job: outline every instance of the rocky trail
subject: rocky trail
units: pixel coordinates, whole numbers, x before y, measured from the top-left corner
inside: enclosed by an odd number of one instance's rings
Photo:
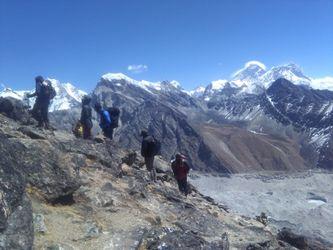
[[[167,162],[160,158],[156,161],[158,172],[158,183],[150,183],[141,157],[135,152],[120,148],[113,142],[100,140],[94,141],[86,141],[79,139],[68,133],[60,131],[49,132],[37,129],[23,118],[18,122],[0,114],[0,249],[166,249],[329,249],[330,246],[318,240],[311,240],[286,230],[276,235],[270,227],[261,221],[229,212],[225,207],[216,203],[212,198],[204,196],[193,187],[190,195],[186,198],[179,193]]]

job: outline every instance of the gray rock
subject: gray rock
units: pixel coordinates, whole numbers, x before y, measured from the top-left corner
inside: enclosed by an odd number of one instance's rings
[[[45,226],[44,216],[41,214],[33,214],[34,231],[37,233],[45,234],[47,231],[46,224]]]
[[[91,222],[86,225],[86,233],[85,237],[88,238],[95,238],[99,237],[101,233],[100,229],[95,223]]]

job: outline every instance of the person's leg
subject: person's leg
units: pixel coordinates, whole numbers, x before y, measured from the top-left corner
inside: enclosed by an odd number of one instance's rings
[[[186,177],[183,181],[183,184],[184,188],[183,186],[184,192],[184,193],[187,197],[188,193],[188,186],[187,179]]]
[[[39,99],[37,98],[35,102],[31,113],[33,117],[38,123],[38,127],[42,127],[43,124],[42,120],[41,109],[41,103]]]
[[[48,108],[49,104],[46,102],[41,105],[42,106],[41,108],[42,120],[46,129],[50,129],[49,125],[48,112]]]
[[[145,162],[147,170],[150,172],[150,178],[152,181],[156,181],[156,170],[155,172],[154,167],[153,160],[154,162],[154,157],[145,157]]]
[[[152,168],[152,179],[155,183],[157,181],[156,166],[155,168],[154,161],[154,156],[153,156],[151,161],[153,162],[151,162]]]
[[[91,137],[91,131],[89,127],[85,124],[81,125],[83,126],[83,139],[90,139]]]
[[[108,138],[112,140],[113,138],[113,128],[109,127],[108,130]]]
[[[47,102],[43,102],[42,104],[41,102],[41,118],[42,124],[46,127],[44,128],[49,129],[49,125],[48,112],[48,104]]]
[[[179,180],[178,183],[180,191],[186,195],[187,195],[187,179],[185,178],[186,179]]]
[[[109,127],[104,129],[103,128],[103,132],[104,136],[112,140],[113,138],[113,129]]]
[[[177,180],[178,187],[180,192],[182,192],[182,184],[180,180]]]

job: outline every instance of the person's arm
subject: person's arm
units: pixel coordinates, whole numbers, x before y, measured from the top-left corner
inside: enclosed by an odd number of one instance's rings
[[[141,150],[141,156],[145,157],[147,150],[148,144],[146,140],[144,140],[142,141]]]
[[[26,93],[28,94],[26,94],[27,98],[31,98],[32,97],[37,96],[37,92],[35,91],[34,93],[30,94]]]
[[[80,120],[82,124],[84,122],[85,118],[85,109],[86,108],[82,107]]]
[[[190,169],[189,165],[185,162],[184,161],[184,166],[186,170],[187,175],[188,174]]]

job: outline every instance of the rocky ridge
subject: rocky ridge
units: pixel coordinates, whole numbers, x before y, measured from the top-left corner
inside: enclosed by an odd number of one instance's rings
[[[167,163],[162,159],[157,160],[159,181],[154,185],[147,180],[147,173],[143,167],[143,159],[134,152],[123,149],[109,141],[103,143],[78,139],[63,131],[48,132],[36,129],[23,117],[18,118],[23,122],[18,122],[0,114],[0,174],[0,200],[1,204],[0,215],[0,249],[126,249],[227,249],[231,248],[244,249],[295,249],[282,236],[278,239],[270,229],[261,222],[227,212],[225,208],[192,188],[192,192],[187,199],[179,194]],[[318,246],[325,250],[325,245],[311,241],[303,244]]]

